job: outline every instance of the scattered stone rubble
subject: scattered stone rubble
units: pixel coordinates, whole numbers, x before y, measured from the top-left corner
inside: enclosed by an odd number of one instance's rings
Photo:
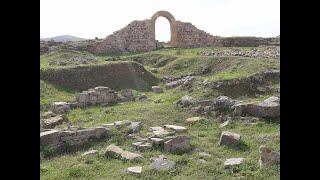
[[[279,59],[280,57],[280,46],[270,46],[263,50],[262,51],[255,48],[255,49],[247,51],[241,50],[232,49],[228,50],[208,50],[200,52],[199,55],[210,56],[240,56],[247,57],[266,58],[270,58]]]
[[[169,81],[169,82],[166,83],[165,86],[166,89],[171,89],[177,87],[181,85],[185,87],[188,87],[192,85],[192,81],[196,78],[193,76],[185,76],[178,79],[174,78],[172,78],[177,80],[170,81],[171,79],[167,80],[164,76],[162,79],[162,80]]]
[[[98,61],[94,58],[83,56],[84,57],[75,56],[77,57],[72,57],[68,59],[58,60],[59,59],[54,60],[50,60],[49,63],[50,66],[56,65],[60,66],[71,65],[88,64],[88,63]]]

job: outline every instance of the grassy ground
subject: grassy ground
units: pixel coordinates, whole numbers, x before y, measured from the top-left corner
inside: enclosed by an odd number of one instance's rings
[[[219,93],[205,88],[199,83],[204,79],[225,79],[248,75],[252,73],[269,69],[279,69],[279,60],[269,59],[260,59],[236,57],[212,57],[198,56],[197,52],[208,48],[198,48],[196,49],[184,49],[177,55],[177,50],[173,49],[134,54],[129,56],[134,57],[149,69],[160,62],[159,73],[154,74],[159,77],[166,75],[174,75],[201,71],[202,66],[212,67],[212,72],[196,77],[192,91],[188,92],[175,89],[169,90],[164,89],[164,93],[158,94],[150,92],[134,92],[138,93],[145,93],[150,100],[145,101],[127,102],[108,107],[102,107],[96,106],[80,109],[71,110],[67,115],[72,124],[77,127],[92,127],[120,120],[141,121],[143,126],[139,134],[146,137],[148,127],[169,124],[181,125],[188,128],[188,133],[192,147],[192,151],[181,155],[169,153],[158,149],[142,152],[138,152],[131,149],[131,144],[136,141],[127,138],[124,133],[115,131],[102,140],[88,143],[80,147],[70,147],[61,152],[53,152],[49,149],[41,150],[40,169],[40,179],[182,179],[230,179],[242,177],[241,179],[280,179],[280,165],[275,165],[260,167],[258,163],[260,145],[269,145],[279,152],[280,148],[280,122],[263,119],[247,119],[257,124],[249,124],[244,120],[237,118],[228,126],[224,130],[238,133],[242,136],[240,145],[230,147],[218,146],[221,130],[215,118],[208,118],[193,125],[186,124],[185,120],[194,115],[189,111],[179,107],[175,104],[181,97],[187,94],[201,99],[218,97]],[[40,80],[41,90],[40,113],[48,109],[53,101],[64,101],[73,100],[75,91],[53,86]],[[125,162],[121,160],[108,158],[103,155],[104,149],[111,143],[118,145],[123,149],[142,154],[145,158],[141,161]],[[177,162],[176,169],[162,172],[149,170],[150,158],[164,153],[170,160]],[[231,168],[225,168],[223,164],[227,158],[245,157],[244,163],[237,167]],[[126,169],[131,166],[143,166],[143,172],[141,177],[129,174]],[[98,150],[101,155],[90,157],[81,157],[82,153],[94,149]],[[207,152],[213,156],[204,158],[206,163],[199,162],[200,157],[199,152]],[[257,136],[267,135],[273,137],[269,140],[258,141]],[[165,101],[157,104],[153,102],[159,97]],[[266,98],[274,94],[265,94],[261,99]],[[161,60],[166,62],[161,65]],[[86,120],[81,124],[80,120]],[[57,128],[63,128],[63,125]]]

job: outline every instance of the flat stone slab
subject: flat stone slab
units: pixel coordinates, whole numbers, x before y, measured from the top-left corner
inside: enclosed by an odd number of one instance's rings
[[[122,121],[116,121],[115,120],[114,125],[118,126],[125,125],[131,125],[132,122],[128,120],[124,120]]]
[[[139,159],[143,159],[143,156],[139,154],[133,153],[128,151],[124,151],[121,153],[121,157],[124,159],[128,160]]]
[[[151,149],[152,148],[152,144],[147,142],[136,142],[132,144],[135,149],[138,150],[144,150]]]
[[[243,162],[244,158],[230,158],[232,159],[227,159],[224,163],[225,166],[232,166],[241,164]]]
[[[202,157],[211,157],[212,155],[208,153],[204,152],[199,152],[199,155]]]
[[[203,119],[205,118],[199,117],[192,117],[185,120],[189,123],[194,123]]]
[[[86,152],[82,154],[82,156],[95,155],[99,154],[98,150],[92,150],[87,152]]]
[[[180,132],[178,133],[182,132],[180,133],[184,132],[187,132],[187,128],[183,127],[184,126],[170,125],[164,125],[163,127],[165,128],[174,130],[176,132]]]
[[[161,156],[154,158],[150,158],[154,161],[150,164],[149,168],[151,169],[162,170],[175,169],[176,163],[167,159],[165,156]]]
[[[107,123],[109,124],[105,124],[101,125],[104,127],[111,128],[116,124],[112,123]]]
[[[170,135],[173,134],[167,131],[153,131],[152,134],[153,132],[153,136],[151,137],[162,138]]]
[[[164,128],[159,126],[154,126],[156,127],[151,127],[147,130],[152,131],[165,131],[165,129]]]
[[[143,173],[142,172],[142,167],[140,166],[136,166],[134,167],[129,167],[128,170],[130,173],[139,174]]]
[[[142,159],[143,157],[143,156],[138,154],[127,151],[125,151],[119,147],[113,144],[109,145],[106,149],[104,153],[105,155],[106,156],[111,157],[120,156],[124,159],[129,160],[138,159]]]

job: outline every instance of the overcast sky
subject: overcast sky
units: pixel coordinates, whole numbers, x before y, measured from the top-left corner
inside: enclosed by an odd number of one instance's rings
[[[40,0],[40,35],[43,37],[51,37],[61,35],[71,35],[84,38],[94,38],[96,37],[103,38],[122,28],[134,20],[141,20],[148,19],[156,12],[160,10],[170,11],[177,20],[191,23],[199,29],[203,30],[213,35],[222,36],[248,36],[273,37],[280,34],[280,0]],[[170,38],[169,22],[163,17],[159,17],[156,22],[156,39],[167,42]]]

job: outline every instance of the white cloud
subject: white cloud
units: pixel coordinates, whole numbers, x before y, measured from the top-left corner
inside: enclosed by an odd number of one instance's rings
[[[185,22],[190,22],[198,28],[207,32],[213,35],[223,36],[244,35],[250,35],[264,37],[276,36],[280,34],[280,0],[183,0],[89,0],[41,0],[40,5],[40,30],[41,36],[50,37],[60,35],[72,35],[87,38],[104,37],[120,29],[134,20],[142,20],[150,18],[153,14],[159,10],[165,10],[171,12],[177,20]],[[169,38],[168,22],[159,18],[156,23],[157,39],[161,40]]]

